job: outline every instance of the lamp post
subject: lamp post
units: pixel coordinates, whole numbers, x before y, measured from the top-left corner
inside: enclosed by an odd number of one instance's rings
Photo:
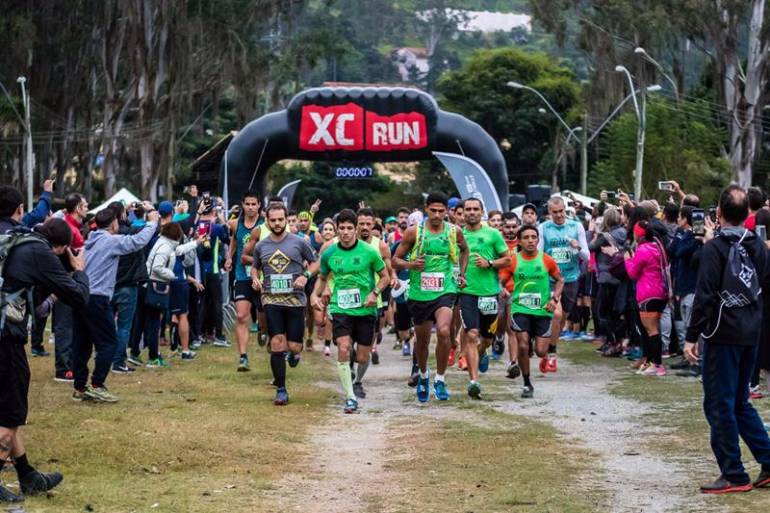
[[[677,102],[681,101],[680,100],[678,86],[671,76],[666,73],[662,65],[650,55],[644,48],[640,47],[636,47],[634,51],[635,54],[639,55],[646,60],[654,65],[665,79],[667,79],[672,86]]]
[[[634,108],[638,121],[637,142],[636,163],[634,175],[634,192],[637,200],[641,200],[643,169],[644,153],[644,149],[646,130],[646,106],[645,95],[642,89],[641,102],[637,97],[636,91],[633,83],[633,79],[629,71],[625,66],[617,65],[615,71],[619,73],[624,73],[628,81],[633,100]]]
[[[29,210],[33,207],[33,159],[32,138],[30,116],[30,100],[25,87],[26,77],[20,75],[16,81],[20,84],[25,113],[26,149],[26,166],[27,192],[27,200],[26,209]]]

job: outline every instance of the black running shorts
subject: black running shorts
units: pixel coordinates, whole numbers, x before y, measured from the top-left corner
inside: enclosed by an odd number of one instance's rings
[[[397,331],[408,331],[411,327],[411,318],[408,307],[406,303],[402,303],[396,302],[396,307],[395,314],[394,318]]]
[[[561,306],[564,318],[566,318],[572,310],[576,303],[578,291],[578,281],[569,283],[565,283],[563,287],[561,298]]]
[[[428,321],[436,322],[435,314],[438,309],[443,308],[453,309],[456,301],[456,295],[452,294],[445,294],[431,301],[424,301],[408,300],[408,310],[416,327]]]
[[[277,335],[285,335],[288,342],[302,343],[305,327],[305,306],[270,305],[264,305],[265,314],[267,321],[267,328],[268,334],[271,338]]]
[[[233,298],[234,302],[244,301],[248,301],[255,305],[258,311],[264,311],[261,302],[261,294],[253,289],[251,280],[238,280],[240,281],[235,281],[233,289]]]
[[[0,341],[0,426],[7,428],[14,428],[25,424],[28,413],[28,395],[30,380],[30,371],[23,341],[5,339]]]
[[[373,344],[377,320],[377,316],[354,316],[336,313],[332,314],[333,326],[333,336],[335,340],[342,337],[351,337],[353,342],[363,346],[370,346]]]
[[[552,321],[551,317],[531,315],[519,313],[514,313],[511,318],[511,327],[514,332],[525,332],[534,338],[550,338]]]
[[[490,301],[494,300],[497,304],[497,297],[483,298],[471,295],[459,294],[458,300],[462,325],[465,330],[478,330],[481,338],[490,339],[494,337],[494,333],[490,329],[497,319],[497,309],[494,313],[485,315],[481,313],[479,305],[480,299]]]

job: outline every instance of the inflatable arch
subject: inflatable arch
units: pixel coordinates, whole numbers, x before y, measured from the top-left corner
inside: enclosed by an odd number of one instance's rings
[[[403,88],[311,88],[296,95],[285,110],[265,115],[247,124],[230,143],[220,168],[220,180],[223,196],[230,201],[237,201],[243,191],[253,188],[264,195],[264,179],[271,165],[283,159],[348,162],[403,162],[435,159],[433,152],[459,154],[477,163],[488,175],[503,208],[508,208],[508,180],[505,162],[496,141],[479,125],[458,114],[441,111],[432,96],[415,89]]]

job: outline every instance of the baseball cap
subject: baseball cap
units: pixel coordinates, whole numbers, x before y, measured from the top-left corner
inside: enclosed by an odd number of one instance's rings
[[[529,209],[535,211],[536,214],[537,212],[537,207],[532,203],[525,203],[522,208],[522,212],[523,212]]]
[[[299,213],[297,217],[300,220],[311,220],[312,218],[311,214],[307,211],[303,211]]]
[[[165,217],[172,214],[174,210],[174,204],[170,201],[166,200],[161,202],[158,207],[158,211],[161,216]]]
[[[415,211],[410,214],[408,218],[407,225],[409,227],[419,224],[423,221],[423,216],[422,212],[418,211]]]
[[[394,216],[390,216],[385,219],[385,224],[392,223],[396,223],[397,221],[397,220]]]
[[[448,200],[448,205],[447,205],[449,209],[453,209],[457,207],[457,205],[461,202],[460,198],[454,197],[453,197]]]

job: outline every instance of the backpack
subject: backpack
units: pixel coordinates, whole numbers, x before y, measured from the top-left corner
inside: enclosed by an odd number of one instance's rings
[[[713,336],[717,331],[723,308],[741,308],[757,303],[762,292],[757,271],[753,262],[746,248],[741,244],[748,233],[746,229],[740,239],[730,243],[727,260],[723,269],[719,293],[720,299],[720,308],[716,326],[712,334],[702,336],[707,339]]]
[[[457,240],[457,227],[450,223],[444,223],[448,226],[449,257],[450,261],[455,265],[459,259],[459,254]],[[410,256],[410,260],[414,260],[423,254],[423,245],[425,234],[425,221],[424,221],[416,226],[416,242],[411,251]]]
[[[34,304],[32,296],[33,292],[33,287],[21,289],[12,293],[7,293],[2,291],[4,280],[3,276],[4,266],[11,251],[15,248],[21,245],[29,242],[40,241],[40,238],[29,231],[20,229],[18,230],[10,230],[4,234],[0,234],[0,333],[4,329],[6,321],[17,323],[21,323],[26,319],[29,308]]]

